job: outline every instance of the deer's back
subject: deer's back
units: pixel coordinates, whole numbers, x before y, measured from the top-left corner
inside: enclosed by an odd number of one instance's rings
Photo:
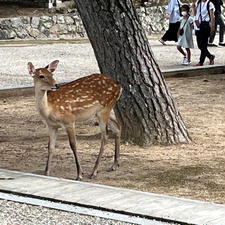
[[[76,120],[83,120],[88,119],[91,115],[95,113],[102,108],[107,107],[112,108],[119,97],[121,92],[121,86],[110,77],[106,75],[102,74],[95,74],[80,78],[72,82],[65,84],[55,91],[48,92],[48,105],[52,108],[54,113],[61,117],[66,115],[68,119],[72,119],[74,115],[77,117]]]

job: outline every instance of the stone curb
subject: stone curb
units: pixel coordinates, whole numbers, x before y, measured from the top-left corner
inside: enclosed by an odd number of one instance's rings
[[[225,73],[225,66],[221,65],[215,65],[211,66],[193,67],[186,68],[176,69],[161,70],[165,78],[175,77],[173,78],[180,77],[187,77],[200,76],[205,74],[209,74],[211,75],[216,74],[220,74]],[[25,87],[23,88],[16,88],[0,90],[0,99],[9,98],[7,97],[25,96],[29,96],[34,95],[34,88],[32,87]]]
[[[209,66],[194,67],[182,68],[174,69],[170,69],[162,70],[162,72],[164,75],[164,77],[189,77],[200,76],[206,74],[208,75],[219,74],[225,73],[225,65],[207,65]]]

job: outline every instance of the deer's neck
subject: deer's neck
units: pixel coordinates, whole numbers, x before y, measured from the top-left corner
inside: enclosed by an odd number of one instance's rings
[[[36,89],[35,88],[35,92],[36,106],[37,108],[42,117],[47,118],[49,114],[48,100],[47,97],[47,91],[43,91],[39,89],[40,90]]]

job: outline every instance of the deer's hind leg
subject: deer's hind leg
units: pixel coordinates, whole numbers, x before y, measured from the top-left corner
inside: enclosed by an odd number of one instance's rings
[[[107,137],[106,138],[107,131],[106,133],[106,128],[110,113],[110,110],[106,108],[103,109],[103,110],[98,113],[97,113],[96,117],[97,116],[99,123],[101,134],[101,144],[99,154],[95,163],[92,174],[90,176],[91,179],[96,177],[97,175],[97,170],[102,156],[104,151],[104,148],[106,143]]]
[[[112,166],[108,171],[115,171],[119,166],[120,143],[121,137],[121,127],[113,112],[111,112],[110,117],[108,122],[108,126],[109,128],[113,133],[115,140],[115,149],[114,162]]]

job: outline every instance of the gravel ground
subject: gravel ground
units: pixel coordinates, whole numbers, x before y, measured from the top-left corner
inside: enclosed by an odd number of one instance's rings
[[[75,213],[68,212],[59,210],[51,209],[45,207],[15,202],[14,201],[0,200],[0,224],[3,225],[62,225],[135,225],[135,223],[122,222],[117,220],[108,219],[102,218],[96,216],[92,216]],[[174,224],[152,220],[146,220],[140,218],[138,224],[147,225],[177,225]]]
[[[81,215],[80,214],[72,213],[51,209],[46,208],[38,206],[35,206],[19,203],[4,200],[0,200],[0,224],[3,225],[19,225],[17,224],[26,225],[79,225],[131,225],[130,223],[126,223],[112,220],[105,219],[97,217]]]
[[[36,68],[45,66],[49,63],[56,59],[60,60],[60,63],[55,73],[57,82],[64,82],[68,81],[73,80],[82,76],[98,72],[98,68],[97,63],[95,59],[93,51],[89,43],[87,44],[53,43],[55,44],[33,45],[29,45],[25,44],[16,46],[13,45],[1,47],[0,43],[0,58],[5,58],[0,63],[0,74],[1,80],[0,89],[7,89],[17,87],[24,87],[33,86],[33,81],[32,77],[28,75],[27,64],[28,62],[32,62]]]
[[[67,42],[63,43],[61,42],[57,43],[40,45],[38,44],[25,44],[17,43],[16,45],[12,43],[7,45],[0,41],[0,58],[5,60],[0,60],[0,74],[1,80],[0,85],[0,89],[7,89],[15,87],[24,87],[33,86],[33,79],[28,75],[27,66],[27,62],[31,61],[36,68],[44,66],[56,59],[60,61],[59,65],[55,73],[57,82],[67,82],[89,74],[99,72],[98,66],[90,43],[71,43]],[[183,59],[180,53],[177,51],[176,46],[173,42],[169,42],[166,46],[161,45],[158,40],[149,40],[154,54],[162,70],[179,68],[183,67],[181,63]],[[216,55],[215,63],[220,65],[225,63],[225,54],[224,47],[211,47],[210,51]],[[198,62],[199,55],[199,51],[196,46],[192,51],[192,67]],[[205,65],[208,65],[208,60],[206,60]]]

